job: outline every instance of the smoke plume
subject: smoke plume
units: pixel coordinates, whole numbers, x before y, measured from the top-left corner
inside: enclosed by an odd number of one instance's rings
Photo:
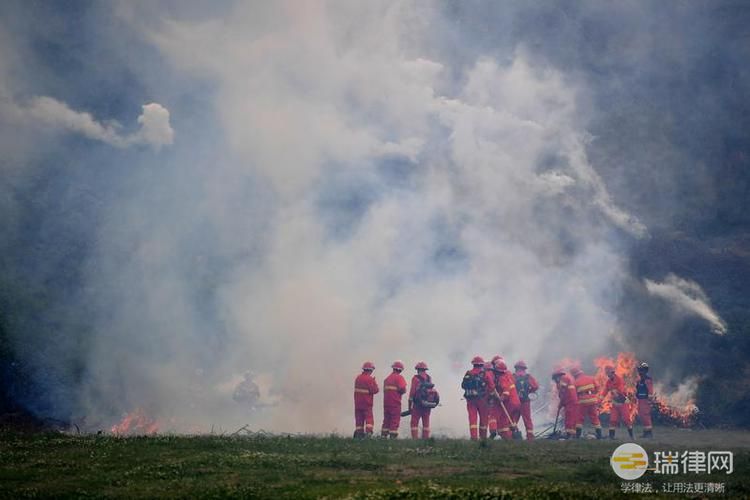
[[[98,140],[116,147],[125,147],[138,144],[145,144],[150,145],[157,149],[163,146],[172,144],[174,133],[169,122],[169,111],[158,103],[150,103],[142,106],[143,112],[137,119],[140,129],[129,135],[123,135],[121,131],[121,124],[114,122],[104,124],[97,121],[87,112],[79,112],[71,109],[64,103],[49,97],[35,97],[22,112],[32,119],[50,127],[77,133],[94,140]]]
[[[679,313],[696,316],[704,319],[710,324],[714,333],[721,335],[725,334],[727,330],[726,322],[711,307],[710,301],[703,290],[697,283],[683,279],[673,274],[666,276],[665,282],[661,283],[649,280],[644,280],[648,292],[669,302]]]

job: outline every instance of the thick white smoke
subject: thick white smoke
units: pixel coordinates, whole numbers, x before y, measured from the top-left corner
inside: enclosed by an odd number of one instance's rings
[[[140,405],[178,430],[200,430],[246,424],[267,430],[349,433],[352,425],[352,382],[363,360],[373,360],[381,381],[393,359],[426,360],[443,395],[443,407],[435,411],[434,430],[460,433],[466,424],[458,383],[473,354],[503,354],[510,362],[523,357],[541,379],[554,359],[597,352],[615,325],[612,308],[625,272],[616,234],[644,235],[645,227],[615,204],[586,156],[587,137],[577,103],[577,86],[552,68],[536,67],[520,46],[511,60],[479,59],[454,80],[444,62],[429,57],[420,32],[440,19],[436,12],[407,3],[330,5],[292,2],[239,7],[224,18],[201,23],[169,20],[148,35],[177,70],[212,82],[216,87],[215,106],[228,147],[204,178],[182,177],[178,185],[199,197],[184,199],[182,207],[208,216],[219,245],[252,249],[215,288],[225,336],[220,350],[208,341],[207,327],[188,300],[202,261],[186,259],[190,251],[181,242],[194,223],[185,210],[156,211],[139,197],[118,208],[135,250],[124,269],[91,271],[92,283],[105,278],[123,288],[118,309],[103,322],[89,362],[90,378],[82,413],[92,416]],[[249,411],[231,399],[231,387],[248,368],[255,372],[266,407]],[[237,198],[236,180],[251,176],[268,191],[263,197]],[[104,227],[100,251],[107,255],[117,252],[120,227]],[[150,135],[162,144],[172,138],[159,132]],[[103,126],[93,130],[103,138],[111,132]]]

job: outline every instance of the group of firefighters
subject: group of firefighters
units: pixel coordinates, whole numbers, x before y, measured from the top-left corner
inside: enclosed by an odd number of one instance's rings
[[[531,402],[540,385],[528,371],[523,359],[514,364],[515,372],[511,373],[502,357],[496,354],[488,363],[479,355],[471,360],[472,368],[465,373],[461,385],[467,405],[470,436],[472,440],[500,437],[504,439],[523,439],[518,427],[519,420],[523,420],[527,440],[533,440],[535,435],[532,421]],[[568,369],[557,365],[551,373],[558,395],[557,416],[564,417],[564,430],[559,439],[581,438],[586,418],[594,428],[597,440],[603,438],[599,406],[607,397],[611,402],[609,413],[609,438],[614,440],[616,431],[621,423],[626,427],[629,437],[633,439],[633,418],[630,399],[623,377],[616,373],[614,365],[605,366],[606,380],[604,387],[599,387],[594,377],[584,373],[578,365]],[[430,413],[439,403],[439,395],[428,373],[429,368],[424,361],[417,362],[409,388],[402,374],[405,367],[402,361],[396,361],[391,364],[392,371],[383,381],[384,399],[384,414],[381,437],[397,438],[401,417],[411,416],[411,437],[416,439],[420,438],[419,425],[421,421],[423,439],[430,438]],[[374,395],[379,392],[379,385],[373,376],[374,364],[368,360],[362,367],[362,373],[356,377],[354,386],[355,420],[354,438],[372,436],[374,428],[373,407]],[[643,429],[643,438],[652,437],[651,403],[655,396],[647,362],[642,362],[637,369],[639,377],[635,387],[637,410]],[[402,396],[409,392],[407,410],[402,413]]]

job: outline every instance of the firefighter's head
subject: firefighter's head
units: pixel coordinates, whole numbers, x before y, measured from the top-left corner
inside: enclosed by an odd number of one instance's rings
[[[375,367],[374,363],[371,362],[371,361],[367,361],[363,363],[362,368],[363,372],[371,373],[374,371]]]
[[[556,382],[557,383],[561,379],[565,372],[562,366],[558,365],[556,366],[555,366],[552,372],[552,380]]]
[[[492,369],[497,372],[500,373],[505,373],[507,370],[507,366],[505,362],[504,362],[502,358],[501,358],[494,360],[492,364]]]
[[[471,361],[472,365],[476,368],[482,368],[485,363],[484,359],[481,356],[477,355],[473,357]]]
[[[497,360],[501,360],[504,361],[504,359],[501,355],[497,354],[491,358],[490,364],[493,365]]]
[[[526,370],[527,366],[524,360],[520,360],[515,363],[514,368],[515,368],[517,372],[522,372]]]
[[[419,375],[420,374],[423,373],[429,369],[427,364],[423,361],[420,361],[415,365],[415,369]]]
[[[401,360],[397,360],[393,362],[392,366],[391,366],[393,370],[399,373],[403,371],[405,367],[404,366],[403,362]]]
[[[571,375],[575,378],[583,374],[583,373],[582,369],[578,366],[574,366],[570,371]]]
[[[614,366],[610,365],[606,365],[608,366],[605,366],[605,372],[608,378],[613,379],[615,375],[615,370]]]
[[[641,362],[637,369],[639,374],[639,375],[644,376],[647,374],[649,370],[649,365],[645,362]]]

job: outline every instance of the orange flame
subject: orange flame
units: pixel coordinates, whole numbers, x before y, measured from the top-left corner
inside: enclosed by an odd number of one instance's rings
[[[627,406],[634,421],[638,411],[635,395],[635,386],[639,378],[637,371],[638,362],[633,352],[621,352],[614,358],[604,356],[594,359],[595,372],[594,376],[596,383],[600,390],[605,386],[607,379],[605,371],[605,366],[614,366],[616,374],[623,378],[626,393],[630,402]],[[696,424],[698,410],[693,399],[674,404],[678,402],[656,394],[652,406],[656,410],[655,420],[662,423],[684,427],[690,427]],[[564,358],[557,363],[568,372],[571,368],[582,366],[578,360],[568,358]],[[611,398],[609,394],[602,402],[600,406],[600,413],[610,413],[612,406]],[[556,388],[553,383],[551,397],[556,400]]]
[[[598,370],[594,376],[597,385],[600,389],[605,386],[607,379],[605,368],[608,366],[614,366],[616,374],[623,378],[626,392],[629,400],[634,401],[635,387],[638,377],[636,370],[637,361],[633,352],[619,352],[616,359],[605,357],[599,357],[594,360],[594,364]],[[612,403],[611,398],[609,395],[601,402],[600,413],[608,413],[611,411]],[[631,413],[631,417],[635,417],[637,413],[637,405],[629,404],[628,408]]]
[[[679,407],[671,406],[667,403],[661,397],[657,396],[653,402],[653,406],[657,412],[657,419],[663,422],[687,428],[694,426],[699,412],[698,408],[691,399],[686,405]]]
[[[142,408],[136,408],[133,412],[126,414],[119,424],[114,425],[111,429],[111,433],[119,435],[137,435],[154,434],[158,432],[159,428],[158,422],[148,417]]]

